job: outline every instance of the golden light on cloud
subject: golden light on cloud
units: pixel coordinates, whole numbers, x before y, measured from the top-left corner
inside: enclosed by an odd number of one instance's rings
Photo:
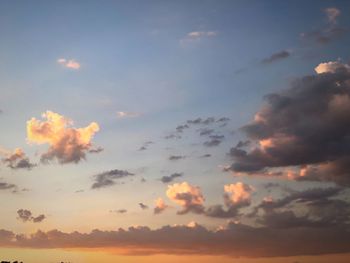
[[[230,198],[226,199],[233,204],[241,203],[246,202],[250,202],[251,197],[251,193],[253,190],[254,189],[250,186],[241,182],[238,182],[234,184],[229,184],[224,186],[224,190],[227,195],[228,193],[228,197]]]
[[[182,182],[184,183],[177,183],[168,186],[168,190],[166,191],[166,195],[167,195],[169,199],[181,206],[184,207],[182,211],[178,212],[179,214],[183,214],[188,212],[191,211],[198,213],[203,212],[204,207],[203,206],[204,200],[205,200],[201,191],[199,187],[190,185],[186,182]]]
[[[91,141],[95,133],[99,131],[99,125],[95,122],[91,122],[87,127],[81,128],[77,128],[69,127],[74,124],[71,120],[57,113],[46,111],[42,116],[46,121],[41,121],[35,118],[33,118],[27,122],[27,139],[29,143],[44,144],[49,144],[50,146],[47,152],[41,156],[42,161],[48,161],[56,158],[61,163],[79,162],[81,159],[85,159],[85,153],[93,147]]]

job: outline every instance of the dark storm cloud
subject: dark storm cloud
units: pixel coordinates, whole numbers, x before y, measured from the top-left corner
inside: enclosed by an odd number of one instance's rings
[[[75,231],[68,234],[55,229],[47,232],[39,231],[30,235],[17,234],[6,230],[0,230],[0,245],[4,247],[27,248],[57,248],[62,249],[67,248],[114,248],[117,254],[136,255],[171,254],[176,255],[224,255],[232,257],[248,257],[252,258],[292,256],[301,255],[315,255],[350,252],[350,235],[344,226],[318,227],[302,227],[280,228],[254,227],[230,222],[223,228],[219,230],[209,230],[199,224],[167,226],[156,229],[141,226],[109,231],[104,231],[96,229],[89,233],[82,233]]]
[[[286,50],[285,50],[278,52],[274,53],[269,57],[262,60],[261,63],[265,64],[269,64],[280,60],[285,59],[289,57],[290,57],[291,53],[288,51]]]
[[[230,170],[236,172],[260,172],[267,168],[278,167],[298,166],[303,170],[299,173],[306,179],[315,179],[330,180],[344,184],[350,184],[350,76],[348,66],[338,63],[325,63],[320,69],[324,73],[304,77],[293,82],[291,87],[283,92],[271,94],[265,97],[266,103],[256,115],[254,121],[241,129],[247,136],[249,140],[259,144],[248,151],[237,146],[230,149],[230,154],[234,160]]]
[[[33,217],[32,212],[30,210],[24,209],[20,209],[17,211],[18,217],[18,219],[24,222],[26,222],[31,221],[35,223],[39,223],[41,222],[46,218],[45,215],[42,214],[36,217]]]
[[[93,189],[97,189],[111,186],[115,184],[116,184],[116,180],[125,178],[130,176],[134,176],[134,174],[124,170],[113,169],[115,170],[112,170],[108,171],[95,175],[94,178],[95,181],[91,187]]]
[[[174,173],[169,176],[164,176],[160,178],[162,179],[160,179],[163,183],[167,183],[172,182],[175,178],[182,177],[183,175],[183,173]]]
[[[179,160],[187,158],[185,157],[187,156],[176,155],[172,155],[167,158],[171,161],[175,161]]]

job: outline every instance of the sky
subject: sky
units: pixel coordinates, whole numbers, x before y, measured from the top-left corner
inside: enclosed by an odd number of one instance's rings
[[[350,50],[350,3],[346,1],[211,0],[147,1],[5,1],[0,1],[0,194],[1,201],[0,234],[0,260],[16,260],[28,263],[51,262],[95,263],[100,262],[178,262],[295,263],[350,262]]]

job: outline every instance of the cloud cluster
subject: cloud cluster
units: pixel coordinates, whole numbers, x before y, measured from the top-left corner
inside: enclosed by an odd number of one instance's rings
[[[209,230],[199,224],[193,223],[186,225],[164,226],[155,230],[142,226],[110,231],[104,231],[96,229],[89,233],[82,233],[75,231],[68,234],[55,229],[47,232],[39,231],[30,235],[16,234],[7,230],[0,230],[0,246],[5,247],[28,248],[56,248],[65,249],[106,248],[113,249],[116,254],[137,255],[170,254],[181,255],[223,255],[233,257],[247,257],[251,258],[292,256],[301,255],[314,255],[350,252],[350,234],[343,226],[321,227],[300,227],[282,228],[254,227],[237,223],[229,222],[226,226],[216,230]]]
[[[7,154],[7,157],[2,160],[9,168],[14,169],[30,169],[37,165],[31,163],[29,159],[23,151],[22,149],[18,148],[16,148],[13,153],[9,154]]]
[[[204,204],[204,198],[202,193],[199,187],[190,185],[186,182],[181,183],[177,183],[169,186],[166,192],[167,197],[174,202],[182,207],[182,211],[178,211],[178,214],[185,214],[191,211],[195,213],[202,213],[204,210],[203,202]]]
[[[215,205],[208,207],[205,211],[205,215],[210,217],[223,218],[234,218],[240,216],[240,209],[249,206],[251,203],[251,194],[255,189],[251,186],[242,182],[238,182],[234,184],[229,184],[224,186],[224,198],[226,209],[221,205]]]
[[[30,221],[34,223],[39,223],[43,221],[46,218],[45,215],[42,214],[36,217],[33,217],[32,212],[30,210],[24,209],[20,209],[17,211],[18,217],[18,219],[24,222],[26,222]]]
[[[41,160],[45,162],[56,159],[62,164],[69,163],[77,163],[86,157],[86,152],[92,149],[92,145],[91,141],[95,133],[99,131],[99,125],[95,122],[90,123],[87,127],[81,128],[74,128],[70,126],[74,123],[67,118],[57,113],[47,111],[42,116],[45,120],[42,121],[35,118],[33,118],[27,122],[27,138],[28,142],[40,144],[49,144],[49,148],[47,152],[41,155]]]
[[[60,58],[57,60],[57,64],[58,63],[67,68],[76,70],[80,69],[81,66],[80,63],[73,59]]]
[[[235,172],[254,173],[261,173],[273,168],[291,168],[300,180],[326,180],[348,185],[350,184],[350,80],[349,66],[334,62],[319,65],[316,69],[320,74],[303,77],[295,81],[290,88],[279,93],[270,94],[265,97],[267,102],[256,114],[253,121],[241,128],[252,143],[247,151],[244,146],[236,146],[229,151],[234,161],[230,169]]]
[[[130,176],[134,176],[134,174],[129,172],[125,170],[121,170],[116,169],[112,170],[111,170],[94,175],[94,182],[91,187],[91,189],[98,189],[107,187],[112,186],[116,184],[116,180],[122,179]]]

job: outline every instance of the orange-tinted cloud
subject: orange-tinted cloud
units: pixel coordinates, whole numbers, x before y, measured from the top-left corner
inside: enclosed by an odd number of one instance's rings
[[[12,152],[14,153],[8,153],[6,154],[6,158],[3,159],[3,161],[6,165],[12,169],[30,169],[34,167],[36,165],[32,163],[31,163],[29,159],[23,151],[22,149],[18,148],[17,148]]]
[[[186,182],[182,182],[184,183],[178,183],[171,185],[168,186],[168,189],[166,193],[169,199],[170,199],[179,205],[183,208],[182,210],[177,213],[179,214],[183,214],[187,213],[191,211],[197,213],[202,213],[204,209],[203,205],[204,201],[205,200],[199,187],[190,185]]]
[[[78,163],[80,160],[85,159],[86,154],[92,147],[92,139],[95,133],[99,131],[99,125],[95,122],[90,123],[87,127],[81,128],[76,128],[70,127],[73,123],[71,120],[57,113],[47,111],[42,116],[45,120],[43,121],[33,118],[27,122],[27,139],[29,143],[45,144],[49,144],[49,150],[41,156],[41,161],[48,161],[56,159],[61,163],[69,163],[73,162]]]
[[[169,206],[165,204],[164,200],[161,198],[159,198],[155,200],[155,203],[154,214],[159,214],[165,210],[165,209],[169,207]]]
[[[110,231],[104,231],[96,229],[89,233],[81,233],[76,231],[69,233],[53,230],[47,232],[39,231],[30,235],[23,235],[0,229],[0,246],[5,247],[32,248],[60,248],[91,249],[95,248],[115,250],[117,254],[138,255],[171,254],[182,255],[224,255],[234,257],[267,257],[340,253],[350,252],[350,234],[343,226],[325,227],[282,228],[254,227],[232,222],[225,226],[217,230],[210,230],[196,223],[191,223],[187,225],[164,226],[157,229],[151,229],[145,226],[131,227],[127,229],[121,229]]]
[[[224,186],[225,196],[226,205],[228,206],[241,204],[245,203],[249,204],[251,200],[251,192],[253,191],[253,187],[250,186],[241,182],[236,182],[238,183],[226,185]]]

